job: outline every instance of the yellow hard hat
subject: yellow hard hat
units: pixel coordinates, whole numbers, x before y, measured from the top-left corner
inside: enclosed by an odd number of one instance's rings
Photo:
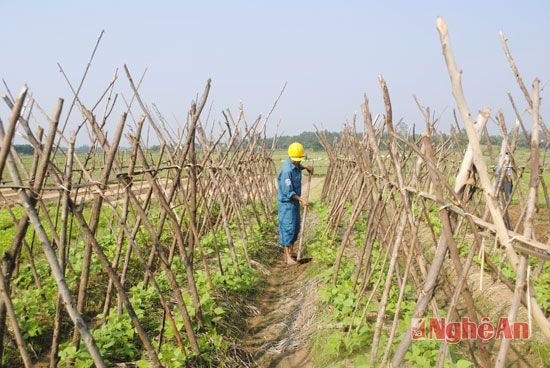
[[[289,146],[288,150],[288,154],[292,161],[301,161],[305,159],[305,154],[303,146],[299,143],[298,142],[294,142]]]

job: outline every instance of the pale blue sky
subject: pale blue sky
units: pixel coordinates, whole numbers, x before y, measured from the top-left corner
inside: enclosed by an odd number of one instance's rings
[[[363,93],[369,96],[373,113],[383,111],[377,79],[378,74],[384,75],[392,98],[394,118],[421,125],[422,119],[412,98],[413,93],[439,114],[445,111],[440,128],[448,129],[454,103],[435,25],[436,17],[441,14],[447,21],[457,62],[464,72],[463,83],[468,102],[473,115],[484,106],[504,110],[509,127],[514,119],[505,93],[510,90],[523,110],[525,103],[504,56],[498,34],[501,29],[509,37],[509,44],[526,83],[530,87],[534,77],[539,77],[543,86],[550,80],[550,3],[546,1],[385,1],[192,1],[84,1],[0,1],[3,36],[1,41],[0,74],[15,93],[26,82],[38,101],[50,112],[56,97],[64,97],[68,103],[72,96],[56,65],[59,60],[74,84],[78,83],[97,37],[102,29],[106,31],[81,96],[91,106],[119,67],[120,77],[116,90],[129,97],[130,91],[121,66],[127,62],[136,80],[147,66],[149,71],[140,91],[147,102],[155,102],[170,121],[174,113],[183,122],[190,102],[202,90],[207,79],[212,78],[212,117],[221,120],[221,110],[228,107],[235,111],[242,100],[251,121],[259,113],[266,115],[285,81],[288,85],[267,131],[272,134],[279,119],[282,133],[294,134],[313,129],[313,123],[331,130],[340,130],[343,122],[359,111]],[[543,92],[542,113],[550,111]],[[7,112],[2,104],[0,115],[5,120]],[[73,114],[71,121],[79,121],[79,114]]]

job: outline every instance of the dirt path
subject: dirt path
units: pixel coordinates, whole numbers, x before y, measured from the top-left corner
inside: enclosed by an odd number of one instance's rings
[[[275,265],[270,270],[271,274],[266,277],[266,285],[256,296],[253,302],[258,309],[258,314],[247,319],[247,337],[243,342],[245,350],[252,354],[259,367],[313,367],[308,347],[311,322],[316,313],[317,296],[316,289],[316,282],[307,274],[308,263],[297,266],[288,266],[282,262],[282,255]]]
[[[113,202],[123,201],[125,189],[120,183],[108,184],[102,194],[110,201]],[[20,203],[18,193],[15,189],[1,188],[0,191],[0,203],[5,206],[13,206]],[[97,187],[91,185],[85,187],[79,188],[76,202],[92,199],[94,193],[98,191]],[[132,190],[134,193],[139,198],[143,199],[151,185],[146,181],[135,181],[132,186]],[[45,203],[48,203],[56,201],[61,197],[61,190],[49,190],[42,193],[40,197]],[[158,181],[162,188],[164,188],[170,183],[165,178]],[[75,201],[75,196],[78,191],[74,188],[71,192],[71,196]]]
[[[251,354],[259,367],[281,368],[304,367],[314,367],[313,360],[309,347],[313,320],[317,313],[318,296],[317,291],[318,281],[307,271],[311,265],[310,259],[305,258],[301,264],[294,266],[287,266],[283,261],[282,249],[276,262],[271,266],[269,275],[264,276],[264,286],[249,302],[257,308],[257,313],[247,318],[246,323],[247,329],[242,344],[244,349]],[[314,237],[314,229],[317,224],[317,219],[314,213],[309,212],[306,221],[306,231],[304,235],[304,245]],[[322,184],[322,178],[313,178],[311,185],[312,195],[309,201],[317,201]]]

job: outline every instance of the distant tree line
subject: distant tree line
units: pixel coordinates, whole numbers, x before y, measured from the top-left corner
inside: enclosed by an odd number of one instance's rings
[[[22,154],[26,154],[30,155],[34,154],[34,150],[33,146],[26,144],[24,145],[14,145],[14,147],[17,153]]]
[[[315,132],[303,132],[298,135],[290,136],[286,136],[270,137],[266,139],[266,147],[271,147],[275,138],[276,140],[275,149],[287,149],[290,144],[294,142],[300,142],[306,150],[318,151],[322,151],[323,148],[318,139]],[[13,146],[19,154],[31,155],[35,152],[32,145],[28,144],[17,144]],[[340,138],[341,132],[334,132],[324,131],[331,145]],[[454,134],[459,143],[468,144],[468,138],[465,130]],[[503,139],[501,135],[491,135],[489,137],[491,145],[500,146]],[[522,133],[518,138],[518,146],[528,148],[531,144]],[[85,153],[90,151],[92,147],[88,145],[82,145],[75,148],[76,153]],[[450,135],[446,133],[432,137],[436,141],[448,139]],[[149,149],[153,151],[161,150],[159,145],[152,145]],[[487,144],[487,136],[481,138],[481,144]],[[382,139],[381,144],[381,148],[385,148],[386,139]],[[416,137],[408,136],[410,140],[418,138],[418,134]],[[401,136],[407,136],[407,133],[401,131]],[[95,147],[99,153],[103,150],[99,147]],[[541,142],[541,147],[544,147],[546,142]],[[61,151],[67,151],[63,147]],[[124,150],[130,148],[121,148]]]
[[[30,155],[34,154],[34,148],[32,145],[28,144],[15,144],[14,147],[17,153],[25,155]],[[92,148],[91,146],[87,145],[82,145],[75,148],[75,152],[80,153],[85,153],[89,152]],[[68,148],[64,147],[59,148],[62,152],[66,152]],[[98,152],[102,152],[103,151],[101,147],[96,147],[96,151]]]
[[[275,149],[287,149],[290,144],[294,142],[299,142],[303,145],[306,150],[318,151],[322,151],[323,149],[322,145],[320,144],[315,132],[304,132],[300,134],[293,136],[282,136],[276,137]],[[325,131],[326,136],[331,144],[340,137],[341,134],[337,132],[331,132]],[[266,146],[271,147],[273,143],[273,137],[271,137],[266,139]]]
[[[275,149],[286,149],[292,142],[300,142],[306,150],[320,151],[324,149],[319,142],[315,133],[316,132],[305,132],[294,136],[281,136],[276,138]],[[465,146],[468,144],[468,138],[466,132],[463,130],[455,134],[456,140]],[[332,144],[341,137],[341,132],[332,132],[324,131],[331,145]],[[518,138],[518,147],[526,148],[530,147],[530,141],[521,133]],[[490,135],[489,138],[490,144],[496,146],[501,146],[503,139],[501,135]],[[433,136],[433,141],[447,140],[451,135],[447,133],[441,133],[443,134]],[[414,136],[410,135],[405,131],[401,130],[400,135],[408,138],[409,140],[418,139],[419,135]],[[387,134],[385,133],[381,141],[381,148],[386,149]],[[274,138],[267,138],[266,146],[271,147]],[[481,138],[481,144],[487,144],[487,136]],[[541,142],[541,147],[545,146],[546,142]],[[358,133],[360,136],[362,133]]]
[[[481,138],[481,143],[487,145],[489,139],[490,145],[500,146],[502,144],[503,138],[501,135],[491,135],[488,137],[486,135]],[[530,147],[530,133],[528,139],[520,132],[518,138],[517,147],[528,148]],[[468,144],[468,140],[467,133],[463,130],[458,133],[455,133],[456,138],[459,143],[463,143],[464,145]],[[443,139],[449,139],[449,134],[444,133],[442,136]],[[541,140],[540,144],[541,148],[545,146],[547,142]],[[510,141],[512,138],[510,135]]]

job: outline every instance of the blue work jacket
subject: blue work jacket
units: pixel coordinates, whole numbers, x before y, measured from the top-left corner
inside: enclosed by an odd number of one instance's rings
[[[283,164],[282,168],[278,176],[278,201],[283,203],[288,202],[294,202],[295,204],[299,204],[298,201],[291,199],[292,196],[296,194],[296,195],[301,196],[301,187],[302,171],[303,167],[300,163],[297,167],[292,163],[290,159],[287,159]]]

